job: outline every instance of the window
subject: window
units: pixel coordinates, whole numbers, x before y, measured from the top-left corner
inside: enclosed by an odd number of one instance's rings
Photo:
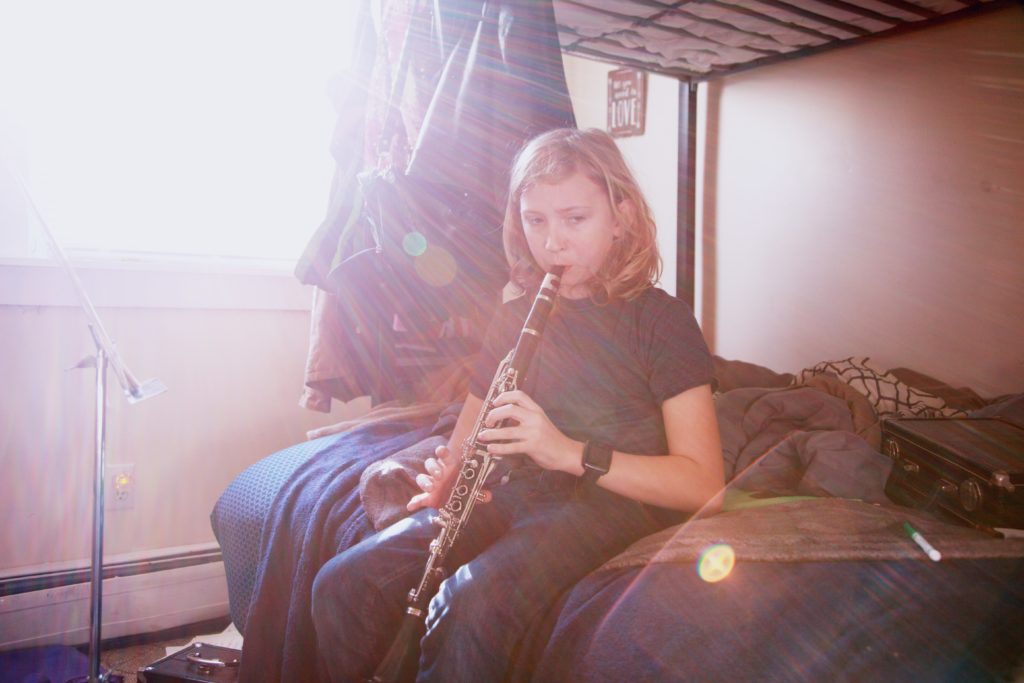
[[[300,0],[289,4],[210,0],[165,3],[101,0],[89,3],[41,1],[4,4],[0,14],[0,183],[0,257],[48,257],[46,243],[33,224],[11,173],[24,177],[47,223],[69,252],[158,258],[241,259],[292,265],[323,218],[334,166],[329,150],[335,117],[330,91],[333,76],[347,66],[356,3]]]

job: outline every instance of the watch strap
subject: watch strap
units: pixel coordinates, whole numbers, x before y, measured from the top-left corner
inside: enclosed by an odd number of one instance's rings
[[[582,483],[589,486],[596,484],[599,478],[609,471],[612,459],[613,449],[610,445],[595,441],[587,441],[584,446],[582,458],[582,464],[584,471],[581,477]]]

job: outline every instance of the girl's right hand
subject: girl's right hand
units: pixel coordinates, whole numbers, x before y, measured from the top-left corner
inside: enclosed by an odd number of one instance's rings
[[[417,475],[416,482],[422,491],[409,500],[407,508],[411,513],[422,508],[432,507],[436,509],[441,507],[447,500],[451,488],[459,472],[460,458],[453,454],[447,446],[441,445],[435,449],[435,457],[427,459],[424,464],[427,473]],[[484,502],[490,498],[489,492],[485,492]]]

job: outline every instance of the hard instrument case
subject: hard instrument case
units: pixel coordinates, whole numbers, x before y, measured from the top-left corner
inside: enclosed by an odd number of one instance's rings
[[[235,649],[201,643],[194,643],[188,647],[155,662],[137,671],[137,679],[139,683],[235,683],[238,678],[238,666],[242,652]]]
[[[882,426],[882,450],[895,461],[884,491],[896,503],[933,512],[946,519],[986,529],[998,527],[1024,528],[1024,428],[997,418],[940,419],[909,418],[886,420]]]

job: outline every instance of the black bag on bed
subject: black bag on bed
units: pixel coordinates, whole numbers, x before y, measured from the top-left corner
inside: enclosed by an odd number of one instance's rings
[[[882,430],[883,451],[895,461],[885,488],[887,496],[898,504],[931,511],[946,519],[982,528],[1024,528],[1024,429],[1002,419],[896,419],[883,421]]]
[[[235,649],[202,643],[196,643],[155,662],[138,671],[137,676],[138,683],[233,683],[237,681],[241,651]]]

